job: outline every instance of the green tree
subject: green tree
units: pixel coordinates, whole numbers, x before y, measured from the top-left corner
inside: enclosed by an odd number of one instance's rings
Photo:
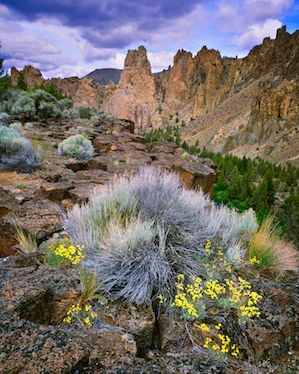
[[[3,65],[3,58],[0,57],[0,98],[2,98],[10,87],[11,87],[11,81],[10,77],[6,74],[5,73]],[[1,48],[1,44],[0,46]]]
[[[17,89],[18,88],[25,91],[28,89],[27,83],[25,79],[24,75],[21,71],[19,74],[17,85]]]
[[[289,196],[285,201],[280,211],[279,218],[282,225],[284,231],[294,242],[299,247],[299,192],[298,192]]]

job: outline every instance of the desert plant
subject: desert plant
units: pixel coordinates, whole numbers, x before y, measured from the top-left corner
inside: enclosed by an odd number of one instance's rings
[[[0,125],[2,125],[7,124],[9,117],[9,115],[7,113],[3,112],[1,112],[0,115]]]
[[[58,152],[59,154],[84,160],[85,159],[89,159],[93,157],[94,151],[93,147],[92,142],[82,135],[78,134],[79,135],[74,135],[69,137],[63,141],[58,145]]]
[[[197,260],[200,255],[205,257],[205,243],[210,237],[226,248],[237,243],[244,232],[253,232],[257,226],[255,218],[252,212],[241,215],[224,207],[216,207],[207,196],[200,192],[189,191],[182,187],[178,177],[174,174],[149,167],[140,169],[139,174],[117,179],[95,192],[88,203],[80,207],[76,206],[64,216],[64,228],[75,243],[84,243],[86,257],[82,264],[90,271],[96,271],[101,283],[101,289],[115,298],[122,298],[138,303],[149,302],[153,296],[166,290],[170,293],[175,289],[174,276],[178,271],[190,276],[205,273],[205,267]]]
[[[55,267],[72,267],[76,266],[83,260],[84,256],[83,251],[83,246],[79,245],[73,245],[69,239],[66,238],[59,241],[53,241],[50,245],[45,248],[45,256],[44,260],[47,265]]]
[[[264,219],[259,228],[250,240],[248,252],[249,260],[255,258],[257,259],[257,264],[262,267],[273,268],[277,262],[278,259],[277,254],[273,249],[279,239],[279,231],[277,227],[273,223],[273,217],[268,217]]]
[[[276,259],[275,264],[275,269],[280,272],[281,271],[291,270],[294,271],[298,270],[298,251],[294,245],[282,239],[277,239],[273,244],[273,245],[272,249]]]
[[[13,128],[2,126],[0,124],[0,169],[10,169],[17,170],[23,172],[28,172],[40,166],[41,154],[40,150],[34,150],[31,141],[22,136],[20,133]]]
[[[93,114],[94,114],[95,110],[93,108],[89,107],[79,107],[78,109],[79,117],[82,118],[86,119],[90,119]]]
[[[80,269],[79,274],[80,276],[81,288],[80,305],[86,305],[87,303],[92,301],[95,296],[95,295],[99,289],[99,283],[95,273],[90,273],[83,269]]]
[[[34,100],[28,93],[22,92],[22,93],[18,95],[16,99],[13,103],[10,111],[12,115],[13,114],[18,115],[23,115],[27,118],[33,118],[36,113],[36,109]]]
[[[24,230],[18,227],[16,227],[15,231],[16,231],[15,235],[16,241],[17,239],[19,249],[23,252],[23,253],[28,254],[36,253],[38,249],[37,239],[35,235],[30,233],[25,232]]]

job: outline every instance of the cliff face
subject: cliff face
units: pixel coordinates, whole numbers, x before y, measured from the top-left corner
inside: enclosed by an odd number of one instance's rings
[[[161,126],[162,122],[159,113],[158,106],[158,101],[156,97],[156,90],[155,79],[151,72],[151,67],[147,58],[146,49],[142,46],[135,50],[130,50],[125,60],[125,64],[120,81],[116,88],[104,99],[103,110],[122,119],[126,119],[134,121],[135,125],[138,130]]]

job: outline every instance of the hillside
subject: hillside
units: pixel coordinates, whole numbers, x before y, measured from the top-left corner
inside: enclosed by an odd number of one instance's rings
[[[100,69],[96,69],[85,76],[88,78],[91,78],[93,82],[98,84],[105,85],[106,85],[112,82],[117,84],[119,81],[122,71],[121,69],[107,68],[104,68]]]

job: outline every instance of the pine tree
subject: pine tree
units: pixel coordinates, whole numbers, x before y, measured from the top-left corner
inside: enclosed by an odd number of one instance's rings
[[[28,87],[23,73],[21,71],[18,78],[17,88],[21,89],[22,90],[26,91]]]

